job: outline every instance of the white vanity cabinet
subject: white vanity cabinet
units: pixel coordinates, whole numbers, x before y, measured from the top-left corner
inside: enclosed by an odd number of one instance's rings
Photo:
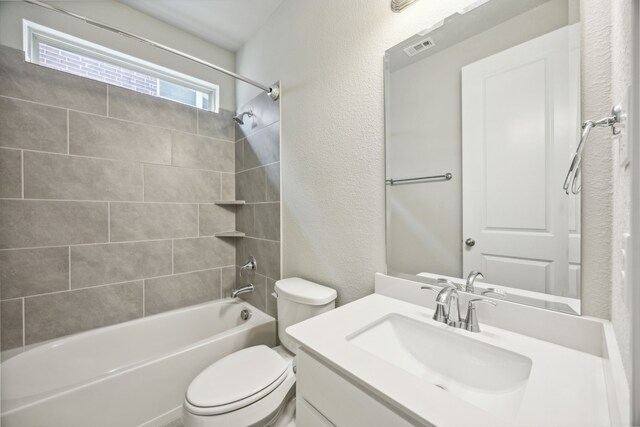
[[[410,421],[387,404],[376,398],[351,382],[322,362],[301,348],[297,354],[297,391],[296,410],[297,426],[302,427],[333,426],[358,427],[397,427],[423,425]]]

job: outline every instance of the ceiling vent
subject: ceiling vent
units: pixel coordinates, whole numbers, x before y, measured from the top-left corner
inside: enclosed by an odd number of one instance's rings
[[[417,43],[414,44],[408,47],[403,49],[406,54],[410,57],[427,50],[433,47],[435,44],[432,38],[426,38]]]

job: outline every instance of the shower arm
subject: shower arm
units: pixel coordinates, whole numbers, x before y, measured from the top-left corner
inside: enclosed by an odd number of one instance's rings
[[[37,0],[23,0],[24,2],[42,7],[83,21],[88,24],[138,41],[197,63],[259,88],[268,93],[269,97],[275,102],[280,96],[280,89],[277,84],[270,87],[262,84],[206,61],[165,45],[118,28],[99,22],[78,14],[68,11],[65,9]]]

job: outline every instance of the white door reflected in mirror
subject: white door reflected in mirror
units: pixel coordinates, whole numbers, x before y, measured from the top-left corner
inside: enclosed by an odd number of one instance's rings
[[[561,181],[575,141],[574,128],[566,125],[578,121],[579,93],[572,93],[571,81],[579,80],[579,28],[576,24],[562,28],[473,63],[462,68],[462,102],[463,234],[477,236],[463,251],[463,272],[481,270],[490,283],[560,296],[578,298],[577,272],[569,264],[569,215],[576,212],[568,208],[576,202],[576,195],[567,196],[557,184]]]

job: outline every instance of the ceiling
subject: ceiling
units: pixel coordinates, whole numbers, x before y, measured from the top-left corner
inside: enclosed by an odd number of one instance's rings
[[[122,3],[157,19],[216,45],[235,52],[252,36],[258,31],[283,0],[117,0]]]

